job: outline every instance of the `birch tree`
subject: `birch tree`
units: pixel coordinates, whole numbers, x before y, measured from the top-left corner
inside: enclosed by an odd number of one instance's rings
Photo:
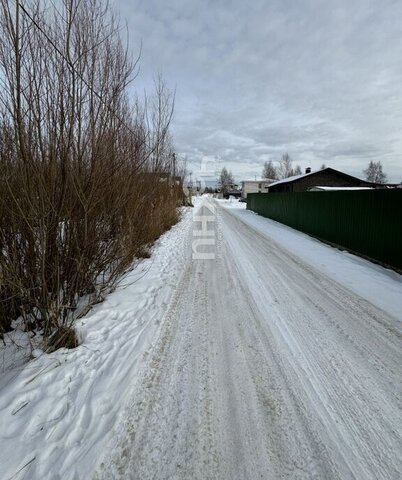
[[[378,183],[382,184],[386,183],[387,179],[387,175],[383,172],[383,167],[381,161],[373,162],[375,161],[370,161],[367,168],[362,172],[365,174],[366,180],[374,183]]]

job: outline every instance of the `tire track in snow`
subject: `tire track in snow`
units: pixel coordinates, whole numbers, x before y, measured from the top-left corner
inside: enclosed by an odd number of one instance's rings
[[[103,460],[95,478],[154,479],[295,479],[311,478],[324,479],[399,479],[402,471],[401,408],[401,334],[392,318],[307,265],[224,210],[218,209],[216,261],[192,261],[190,256],[164,319],[160,337],[148,360],[148,365],[128,411],[124,433],[114,441],[112,456]]]

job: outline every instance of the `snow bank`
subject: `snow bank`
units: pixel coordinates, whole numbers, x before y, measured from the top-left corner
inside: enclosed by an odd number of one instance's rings
[[[84,479],[89,477],[105,447],[109,433],[117,421],[137,378],[136,374],[158,334],[162,317],[181,274],[181,267],[185,261],[187,236],[190,231],[193,209],[184,209],[182,220],[160,238],[154,247],[152,257],[143,261],[121,281],[119,287],[77,324],[81,345],[73,350],[62,349],[50,354],[42,354],[24,366],[20,366],[0,375],[0,479],[64,479]]]
[[[303,233],[270,219],[260,216],[253,212],[239,208],[230,208],[231,213],[262,234],[268,236],[290,252],[328,276],[384,311],[402,321],[402,276],[393,271],[380,266],[348,252],[339,250],[323,243]],[[227,207],[222,201],[218,204]]]
[[[242,210],[246,209],[247,205],[246,202],[239,202],[239,200],[235,198],[230,198],[232,199],[215,199],[218,203],[226,208],[238,209],[242,209]]]

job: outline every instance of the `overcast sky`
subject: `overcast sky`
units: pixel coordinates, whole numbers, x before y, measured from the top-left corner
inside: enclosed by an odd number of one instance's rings
[[[237,179],[260,177],[264,160],[278,161],[284,152],[288,152],[296,164],[317,169],[322,163],[359,177],[370,160],[381,160],[390,181],[402,182],[402,0],[235,0],[210,1],[160,0],[113,0],[123,19],[128,25],[131,49],[135,55],[142,40],[141,73],[134,85],[140,92],[144,87],[148,88],[159,71],[170,88],[176,88],[176,104],[173,125],[174,141],[177,152],[188,157],[189,167],[196,175],[203,157],[220,159],[221,163],[231,169]]]

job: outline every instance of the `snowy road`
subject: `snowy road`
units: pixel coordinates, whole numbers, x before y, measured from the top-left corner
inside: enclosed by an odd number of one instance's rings
[[[215,254],[215,260],[193,260],[191,254],[192,235],[188,239],[188,258],[170,304],[165,313],[159,338],[149,355],[127,413],[125,424],[110,445],[110,456],[104,458],[94,478],[99,479],[267,479],[400,479],[402,475],[402,369],[402,338],[400,324],[396,319],[343,287],[246,224],[228,210],[217,205],[216,221],[209,225],[215,229],[215,245],[207,250]],[[212,200],[203,200],[198,212],[208,214]]]

